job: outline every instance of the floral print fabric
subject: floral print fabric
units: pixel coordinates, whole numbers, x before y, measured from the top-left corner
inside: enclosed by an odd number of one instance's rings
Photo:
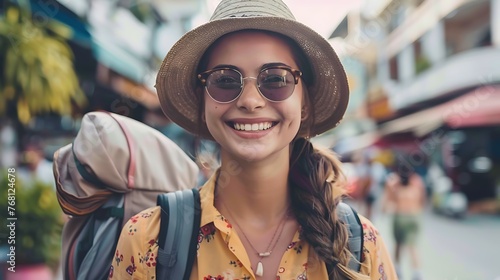
[[[251,267],[245,249],[232,226],[218,211],[213,205],[214,199],[214,176],[200,190],[202,212],[201,223],[198,237],[197,256],[191,275],[191,280],[249,280],[256,279]],[[152,280],[156,279],[156,257],[158,250],[158,235],[160,224],[160,207],[154,207],[145,210],[134,216],[127,222],[122,231],[120,237],[110,270],[109,279],[147,279]],[[308,257],[310,246],[300,238],[298,231],[284,253],[276,276],[276,280],[291,279],[328,279],[325,265],[321,263],[315,263]],[[397,279],[394,268],[382,239],[375,227],[365,218],[360,216],[364,231],[364,243],[361,272],[373,279]]]

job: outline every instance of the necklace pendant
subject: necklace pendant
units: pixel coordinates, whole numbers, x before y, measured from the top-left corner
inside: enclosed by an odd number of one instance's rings
[[[255,272],[256,276],[262,277],[263,275],[263,265],[261,261],[259,261],[257,267],[256,271]]]
[[[271,255],[271,251],[266,251],[268,252],[259,253],[258,255],[261,257],[266,257]]]

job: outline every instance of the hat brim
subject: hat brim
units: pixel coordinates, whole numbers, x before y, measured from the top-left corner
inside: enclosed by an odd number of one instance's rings
[[[336,126],[342,118],[346,110],[349,98],[349,92],[346,74],[342,65],[337,55],[327,40],[310,28],[296,21],[277,17],[239,17],[237,18],[227,18],[211,21],[188,32],[171,48],[164,60],[157,75],[156,86],[162,110],[171,120],[189,132],[204,138],[213,139],[205,123],[199,123],[198,116],[200,107],[199,85],[197,78],[198,65],[203,55],[210,45],[223,35],[236,31],[252,29],[270,31],[282,34],[294,40],[302,50],[309,62],[312,72],[312,84],[308,87],[308,91],[314,112],[312,126],[307,128],[309,136],[318,135]]]

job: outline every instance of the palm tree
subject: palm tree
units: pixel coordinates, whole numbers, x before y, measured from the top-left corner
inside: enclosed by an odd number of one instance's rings
[[[72,51],[65,41],[51,34],[47,28],[33,20],[29,9],[29,4],[22,9],[17,6],[6,4],[3,15],[0,15],[0,116],[4,115],[23,125],[27,124],[34,115],[42,113],[55,113],[63,115],[70,114],[74,105],[83,106],[86,101],[85,96],[80,88],[77,76],[74,70]]]

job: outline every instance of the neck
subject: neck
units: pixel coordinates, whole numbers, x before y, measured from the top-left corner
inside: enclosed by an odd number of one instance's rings
[[[289,155],[285,154],[278,156],[271,162],[254,162],[236,161],[221,154],[221,167],[218,179],[216,185],[216,207],[220,210],[225,208],[219,203],[223,200],[224,205],[231,211],[231,216],[242,222],[258,224],[263,227],[276,224],[278,220],[282,218],[284,214],[290,206],[290,197],[288,185],[289,159]]]

